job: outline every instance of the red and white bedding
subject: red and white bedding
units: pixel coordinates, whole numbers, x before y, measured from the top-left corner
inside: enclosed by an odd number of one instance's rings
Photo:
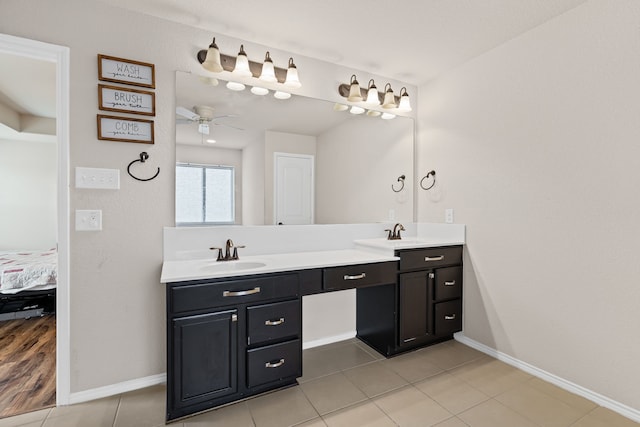
[[[14,294],[26,290],[42,290],[55,288],[57,279],[57,253],[55,249],[43,251],[26,251],[0,252],[0,293],[5,294]]]

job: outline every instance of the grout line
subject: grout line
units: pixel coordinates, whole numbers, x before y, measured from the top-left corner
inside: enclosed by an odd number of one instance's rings
[[[116,409],[114,413],[112,427],[116,427],[116,422],[118,414],[120,410],[120,407],[122,399],[122,395],[120,395],[118,399],[118,403]]]

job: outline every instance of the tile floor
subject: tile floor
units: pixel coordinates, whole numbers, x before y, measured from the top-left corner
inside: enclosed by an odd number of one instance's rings
[[[354,339],[303,351],[304,376],[299,380],[300,385],[260,396],[170,424],[174,427],[263,427],[302,426],[309,427],[358,426],[521,427],[533,426],[556,427],[623,427],[640,425],[613,412],[543,381],[454,341],[443,343],[389,359],[385,359],[362,343]],[[165,386],[156,386],[142,390],[86,403],[44,410],[0,420],[0,427],[155,427],[164,425],[165,403]]]

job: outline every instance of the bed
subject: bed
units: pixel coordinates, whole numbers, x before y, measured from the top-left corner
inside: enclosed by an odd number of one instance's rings
[[[0,320],[38,316],[55,312],[55,297],[57,281],[57,252],[55,248],[47,250],[7,251],[0,252]]]

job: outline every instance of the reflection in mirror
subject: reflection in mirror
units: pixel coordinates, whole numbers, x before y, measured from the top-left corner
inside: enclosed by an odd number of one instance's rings
[[[271,92],[264,96],[253,95],[248,89],[239,92],[227,89],[223,81],[216,85],[214,80],[183,72],[176,72],[176,162],[181,166],[231,170],[233,177],[223,181],[219,187],[203,178],[206,172],[189,181],[176,176],[176,225],[233,223],[242,225],[363,223],[393,221],[413,222],[413,162],[414,128],[413,119],[399,116],[391,120],[334,110],[334,102],[294,95],[288,100],[276,99]],[[208,218],[207,213],[226,209],[221,203],[230,204],[233,211],[229,221],[216,221]],[[392,186],[402,174],[407,177],[403,191],[394,192]],[[234,189],[229,191],[229,181]]]

